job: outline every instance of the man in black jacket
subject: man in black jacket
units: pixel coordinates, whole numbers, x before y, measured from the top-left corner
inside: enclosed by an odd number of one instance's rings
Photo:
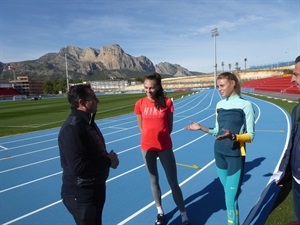
[[[109,167],[117,168],[119,161],[117,155],[113,152],[107,153],[105,142],[101,132],[94,121],[95,115],[97,111],[97,105],[99,101],[92,90],[89,85],[78,85],[69,87],[68,98],[71,108],[71,113],[62,126],[59,133],[58,140],[61,164],[63,169],[61,195],[64,204],[74,218],[77,225],[102,225],[102,213],[106,195],[106,187],[105,183],[109,175]]]
[[[295,107],[292,112],[292,127],[291,134],[288,146],[283,157],[279,167],[279,171],[273,175],[272,179],[279,185],[285,184],[288,180],[292,179],[292,189],[293,197],[294,211],[295,217],[297,221],[296,221],[291,224],[300,224],[300,123],[300,102]],[[295,84],[300,89],[300,56],[298,56],[295,61],[295,66],[291,80],[291,82]]]

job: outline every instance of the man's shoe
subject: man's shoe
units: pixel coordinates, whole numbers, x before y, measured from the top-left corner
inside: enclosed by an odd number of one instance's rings
[[[163,214],[159,214],[158,213],[157,218],[155,222],[155,225],[163,225],[164,221],[164,215]]]
[[[190,225],[188,219],[187,221],[185,221],[181,224],[184,225]]]

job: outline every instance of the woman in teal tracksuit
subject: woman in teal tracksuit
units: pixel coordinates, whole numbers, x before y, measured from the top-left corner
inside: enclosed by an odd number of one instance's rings
[[[219,91],[223,98],[223,99],[218,102],[216,108],[216,123],[214,128],[208,128],[192,121],[191,125],[184,128],[187,130],[201,130],[212,135],[216,136],[214,147],[215,161],[219,178],[224,188],[226,205],[229,225],[239,225],[239,217],[238,198],[244,173],[245,157],[246,155],[245,142],[252,142],[254,136],[255,124],[254,111],[251,103],[241,97],[241,90],[239,79],[235,74],[228,72],[224,72],[217,77],[217,84]]]

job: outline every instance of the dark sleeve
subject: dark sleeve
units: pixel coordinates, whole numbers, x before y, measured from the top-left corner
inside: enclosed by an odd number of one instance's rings
[[[91,177],[96,177],[98,176],[110,167],[111,163],[109,158],[96,152],[95,151],[95,155],[91,156],[87,151],[86,147],[89,140],[86,133],[84,129],[79,126],[74,126],[70,125],[65,127],[61,134],[59,140],[60,148],[65,158],[65,162],[67,165],[69,170],[72,174],[76,176]]]
[[[292,178],[291,174],[290,161],[291,152],[293,147],[293,141],[295,130],[296,122],[296,117],[297,107],[299,107],[299,103],[297,106],[295,106],[292,112],[292,119],[291,117],[292,125],[291,132],[288,145],[286,150],[285,151],[284,155],[281,160],[279,167],[279,171],[283,172],[281,177],[279,181],[279,184],[283,184],[290,180]]]
[[[292,146],[292,138],[290,138],[287,149],[285,151],[284,155],[281,160],[279,168],[279,171],[284,172],[288,166],[290,157],[290,153]]]
[[[297,104],[294,108],[292,112],[291,118],[292,126],[289,141],[287,148],[285,151],[284,155],[282,159],[279,167],[279,171],[285,172],[284,171],[289,163],[291,151],[293,146],[293,139],[295,131],[296,121],[296,117],[297,107],[299,107],[299,104]]]

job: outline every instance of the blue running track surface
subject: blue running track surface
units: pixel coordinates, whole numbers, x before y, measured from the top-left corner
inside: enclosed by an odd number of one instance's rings
[[[0,224],[5,225],[11,224],[18,225],[70,225],[75,224],[72,218],[63,205],[60,198],[60,193],[62,170],[60,166],[57,139],[59,128],[0,138]],[[217,90],[209,89],[175,100],[174,127],[172,135],[175,156],[177,161],[178,177],[180,185],[182,189],[189,218],[192,225],[213,225],[226,224],[227,219],[224,200],[224,192],[217,176],[214,159],[213,150],[214,137],[199,131],[192,132],[182,129],[191,121],[195,121],[209,127],[215,126],[215,105],[221,98]],[[103,214],[103,225],[153,225],[157,213],[152,197],[148,175],[143,162],[139,145],[140,137],[135,114],[130,114],[96,121],[104,135],[108,150],[114,149],[118,153],[120,160],[120,164],[116,171],[112,169],[107,183],[107,198]],[[252,102],[255,110],[256,122],[256,135],[253,143],[247,145],[247,153],[245,173],[239,200],[241,224],[263,224],[278,193],[278,188],[270,180],[271,174],[277,169],[279,161],[287,145],[290,129],[290,117],[284,110],[271,103],[246,96],[242,96]],[[163,196],[163,207],[166,214],[166,224],[173,225],[181,224],[181,219],[173,199],[164,173],[159,163],[160,180]]]

